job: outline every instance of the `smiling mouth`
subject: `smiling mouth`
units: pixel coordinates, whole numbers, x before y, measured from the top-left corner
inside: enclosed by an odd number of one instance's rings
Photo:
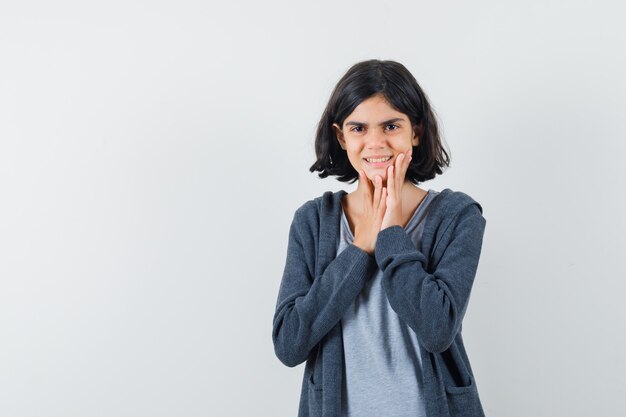
[[[373,158],[364,158],[362,159],[370,163],[383,163],[388,161],[392,159],[392,156],[385,156],[387,157]]]
[[[377,168],[384,167],[388,165],[392,162],[393,157],[390,157],[386,158],[376,158],[372,160],[368,160],[367,158],[363,158],[363,162],[364,161],[366,165]]]

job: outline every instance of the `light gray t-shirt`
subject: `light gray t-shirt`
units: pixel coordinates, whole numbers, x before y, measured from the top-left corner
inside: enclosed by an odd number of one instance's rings
[[[425,417],[422,383],[421,358],[416,334],[395,312],[391,307],[382,286],[382,273],[379,268],[373,277],[367,281],[362,291],[341,320],[344,351],[344,370],[342,394],[342,417]],[[428,189],[428,193],[416,210],[405,228],[411,240],[417,243],[421,238],[428,206],[438,192]],[[342,211],[337,255],[354,240],[345,213]]]

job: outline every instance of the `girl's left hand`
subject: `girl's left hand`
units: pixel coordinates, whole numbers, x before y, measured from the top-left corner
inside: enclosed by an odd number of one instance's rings
[[[402,203],[401,199],[402,195],[402,188],[404,183],[405,177],[411,158],[412,148],[406,152],[398,155],[394,164],[388,167],[387,172],[387,187],[386,210],[382,222],[380,230],[396,225],[402,226]]]

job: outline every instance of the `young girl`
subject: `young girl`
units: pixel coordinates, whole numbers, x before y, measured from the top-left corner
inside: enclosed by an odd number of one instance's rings
[[[386,417],[421,416],[429,417],[484,416],[476,384],[461,334],[462,324],[479,260],[486,221],[480,204],[465,193],[447,188],[441,191],[420,189],[417,185],[442,173],[442,166],[449,166],[449,158],[440,141],[436,120],[428,100],[415,79],[402,64],[392,61],[369,60],[353,65],[335,87],[318,126],[315,146],[317,159],[309,171],[318,171],[321,179],[333,174],[340,181],[359,184],[355,192],[328,192],[305,203],[296,210],[290,228],[286,262],[277,301],[272,336],[276,355],[286,366],[295,367],[306,360],[298,416]]]

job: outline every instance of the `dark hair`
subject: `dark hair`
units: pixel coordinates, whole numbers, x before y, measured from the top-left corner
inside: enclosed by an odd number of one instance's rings
[[[345,120],[361,102],[377,94],[382,94],[394,109],[407,115],[415,132],[419,135],[419,145],[413,148],[411,162],[404,178],[415,184],[432,179],[437,175],[442,173],[442,168],[449,165],[450,159],[448,154],[442,146],[435,114],[425,94],[412,74],[401,64],[395,61],[371,59],[354,64],[339,81],[335,87],[318,125],[315,142],[316,162],[309,168],[310,172],[319,171],[319,177],[324,178],[330,175],[337,176],[339,181],[353,183],[358,179],[358,174],[349,161],[346,151],[341,148],[332,126],[335,122],[342,128]]]

